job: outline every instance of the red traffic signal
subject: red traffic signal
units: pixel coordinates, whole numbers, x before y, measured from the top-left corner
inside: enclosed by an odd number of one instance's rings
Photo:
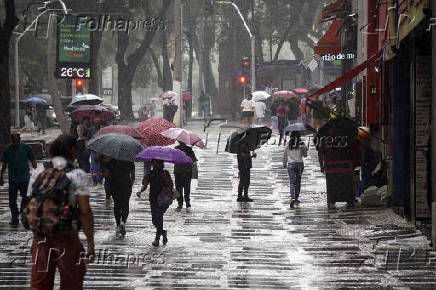
[[[81,79],[76,79],[76,88],[81,89],[83,88],[83,80]]]
[[[246,57],[245,56],[242,60],[242,67],[248,68],[250,66],[250,62],[248,58]]]
[[[246,77],[244,76],[240,76],[238,80],[240,84],[241,83],[242,84],[246,82]]]

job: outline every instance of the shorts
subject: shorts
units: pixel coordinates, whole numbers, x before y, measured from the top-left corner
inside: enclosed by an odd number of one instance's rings
[[[243,111],[242,114],[243,119],[245,117],[254,117],[254,112],[252,111]]]

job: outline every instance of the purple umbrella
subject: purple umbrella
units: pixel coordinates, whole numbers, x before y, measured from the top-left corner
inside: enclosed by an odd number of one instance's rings
[[[154,159],[162,160],[169,163],[183,164],[192,163],[192,159],[188,156],[182,151],[177,149],[167,147],[159,146],[152,146],[145,149],[138,154],[135,158],[143,161],[150,162]]]

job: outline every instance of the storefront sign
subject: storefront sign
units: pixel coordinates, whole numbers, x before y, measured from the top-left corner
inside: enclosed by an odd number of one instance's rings
[[[353,53],[345,53],[347,54],[341,53],[337,53],[339,54],[328,54],[322,55],[321,60],[326,61],[344,60],[350,60],[355,59],[355,54]]]

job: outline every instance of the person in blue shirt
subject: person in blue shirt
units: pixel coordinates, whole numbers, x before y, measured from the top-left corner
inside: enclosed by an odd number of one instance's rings
[[[11,220],[10,225],[17,226],[19,222],[18,218],[19,216],[19,211],[17,205],[17,195],[19,190],[22,199],[26,198],[30,176],[29,160],[31,163],[33,168],[36,169],[37,165],[32,149],[28,144],[21,142],[20,134],[17,132],[12,132],[11,135],[12,144],[7,146],[0,160],[2,162],[2,166],[0,174],[0,186],[4,186],[4,180],[3,176],[8,166],[9,166],[8,174],[9,190],[9,205],[11,213]]]

